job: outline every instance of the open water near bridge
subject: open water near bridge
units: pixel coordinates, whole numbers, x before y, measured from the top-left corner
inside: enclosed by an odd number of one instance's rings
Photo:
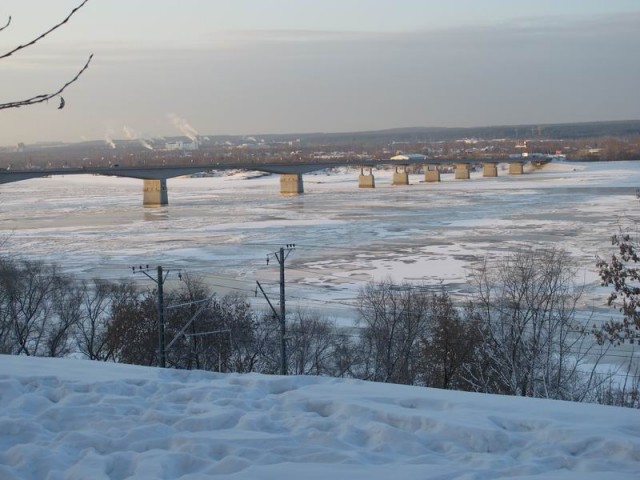
[[[585,309],[596,308],[596,315],[603,319],[610,313],[603,304],[605,292],[597,290],[596,256],[611,254],[610,236],[622,229],[635,228],[639,219],[636,187],[640,187],[640,162],[611,162],[605,163],[553,164],[521,176],[508,176],[502,168],[499,178],[482,178],[479,171],[468,181],[453,180],[453,174],[443,174],[441,184],[423,184],[423,174],[410,175],[410,186],[390,186],[390,172],[375,171],[377,189],[357,189],[358,169],[304,175],[305,194],[301,196],[280,196],[278,175],[252,178],[242,173],[217,177],[169,179],[169,207],[143,209],[141,180],[93,176],[69,176],[37,179],[0,186],[0,235],[3,253],[57,263],[80,278],[132,278],[131,265],[162,266],[169,271],[168,286],[177,285],[179,270],[200,276],[221,294],[233,291],[247,294],[257,307],[266,308],[261,298],[254,298],[256,279],[277,299],[278,262],[266,263],[266,255],[289,243],[297,245],[286,261],[288,308],[303,307],[346,321],[355,315],[352,308],[359,289],[371,280],[390,278],[440,289],[443,284],[462,296],[469,291],[468,278],[473,268],[486,258],[490,262],[515,249],[536,246],[556,246],[570,251],[581,267],[579,281],[593,287],[586,298]],[[145,277],[136,275],[134,280],[152,285]]]

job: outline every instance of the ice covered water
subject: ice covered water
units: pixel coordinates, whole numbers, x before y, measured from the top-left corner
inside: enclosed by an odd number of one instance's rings
[[[391,186],[390,172],[375,171],[377,189],[357,189],[358,169],[304,175],[305,195],[280,196],[278,176],[251,178],[241,174],[215,177],[169,179],[169,207],[143,209],[141,180],[93,176],[71,176],[37,179],[0,186],[0,232],[5,253],[60,263],[65,270],[83,277],[131,278],[131,265],[161,265],[170,271],[168,282],[177,282],[177,270],[201,276],[219,293],[234,291],[254,296],[256,279],[273,292],[277,292],[278,262],[266,263],[267,254],[294,242],[297,249],[286,258],[287,305],[318,309],[337,317],[349,317],[355,295],[367,281],[386,278],[431,285],[437,290],[442,283],[462,294],[468,290],[468,273],[484,259],[492,260],[517,248],[551,245],[569,250],[581,266],[581,281],[596,284],[595,256],[611,254],[609,238],[621,228],[633,228],[638,219],[635,192],[640,183],[640,166],[636,162],[576,163],[551,164],[521,176],[509,176],[501,169],[498,178],[482,178],[478,171],[468,181],[454,180],[452,174],[443,174],[441,183],[424,183],[422,174],[410,175],[410,186]],[[602,301],[593,294],[598,307]]]

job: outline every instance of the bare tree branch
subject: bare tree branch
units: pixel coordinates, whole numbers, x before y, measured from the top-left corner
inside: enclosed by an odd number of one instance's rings
[[[4,58],[8,57],[21,50],[33,45],[42,39],[68,22],[71,17],[90,0],[83,0],[81,4],[74,8],[65,19],[34,39],[29,42],[19,46],[8,52],[0,56],[0,60]],[[9,24],[10,20],[2,29],[6,28]]]
[[[7,22],[4,26],[0,28],[0,32],[5,29],[10,25],[12,18],[13,17],[9,16]]]
[[[76,82],[88,67],[92,59],[93,55],[92,53],[85,64],[77,74],[69,81],[56,91],[52,93],[47,93],[34,96],[26,99],[4,103],[0,103],[0,110],[32,105],[45,102],[55,97],[59,97],[60,101],[58,109],[64,108],[65,104],[65,100],[61,95],[67,87]],[[8,52],[0,56],[0,60],[8,57],[17,52],[33,45],[47,36],[51,33],[67,23],[72,16],[86,4],[90,0],[84,0],[68,14],[67,17],[57,24],[31,41],[19,46]],[[6,24],[0,28],[0,32],[7,28],[11,22],[11,15]]]
[[[85,64],[75,77],[63,85],[60,89],[53,93],[43,94],[37,95],[28,99],[0,104],[0,110],[12,108],[18,108],[24,106],[32,105],[48,101],[49,100],[60,95],[66,88],[78,80],[78,79],[84,72],[88,68],[94,54],[91,54]],[[60,96],[60,102],[59,109],[63,108],[65,104],[64,99]]]

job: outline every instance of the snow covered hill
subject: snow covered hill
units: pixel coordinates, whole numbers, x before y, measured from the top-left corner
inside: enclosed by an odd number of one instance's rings
[[[541,479],[640,479],[640,412],[636,410],[572,403],[465,393],[330,378],[224,374],[195,371],[165,370],[77,360],[0,356],[0,479],[196,479],[214,477],[245,479],[452,479],[536,478]]]

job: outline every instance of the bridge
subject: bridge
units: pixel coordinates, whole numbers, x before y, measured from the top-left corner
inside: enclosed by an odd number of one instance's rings
[[[56,175],[67,175],[90,174],[135,178],[143,180],[143,206],[148,207],[168,205],[167,179],[214,170],[222,171],[238,169],[260,171],[280,175],[280,190],[282,194],[295,195],[304,193],[303,174],[319,170],[344,166],[360,168],[358,182],[359,188],[375,188],[374,168],[391,165],[395,168],[392,180],[392,185],[409,185],[408,167],[417,165],[424,168],[424,182],[440,182],[439,166],[445,164],[455,166],[455,179],[470,179],[471,164],[483,163],[483,177],[498,177],[497,163],[509,162],[509,175],[523,175],[523,167],[526,160],[502,159],[449,159],[407,158],[399,160],[388,160],[353,158],[346,158],[325,160],[307,159],[280,159],[274,162],[258,162],[218,161],[204,157],[190,158],[176,157],[163,157],[161,162],[151,162],[146,159],[125,158],[119,163],[102,158],[97,160],[84,158],[80,166],[50,166],[52,162],[17,169],[12,166],[0,168],[0,184]]]

